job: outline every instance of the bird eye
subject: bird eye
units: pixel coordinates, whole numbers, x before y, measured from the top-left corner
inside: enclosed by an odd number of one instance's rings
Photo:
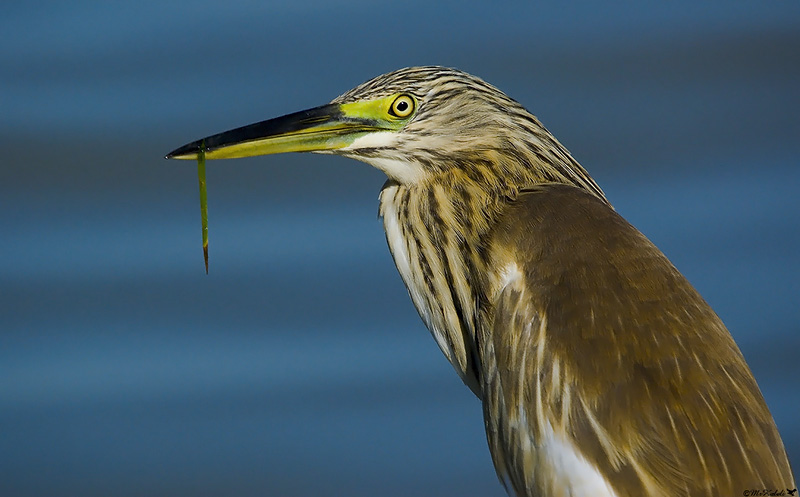
[[[415,108],[415,102],[409,95],[400,95],[395,99],[391,105],[389,112],[392,115],[401,118],[409,117],[413,112]]]

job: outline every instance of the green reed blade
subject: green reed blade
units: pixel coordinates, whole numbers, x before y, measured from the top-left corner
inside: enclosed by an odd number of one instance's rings
[[[205,145],[203,141],[201,144],[199,152],[197,156],[199,185],[200,193],[200,199],[202,230],[203,249],[206,274],[208,274],[208,216],[207,195],[206,180],[205,157]]]

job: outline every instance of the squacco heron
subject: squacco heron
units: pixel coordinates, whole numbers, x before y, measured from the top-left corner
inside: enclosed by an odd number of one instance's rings
[[[613,209],[599,186],[542,124],[516,101],[480,79],[455,69],[417,66],[378,76],[324,105],[207,137],[174,150],[167,158],[194,159],[203,145],[210,160],[289,152],[333,153],[364,161],[389,176],[380,193],[380,210],[393,259],[421,318],[464,383],[482,402],[486,433],[496,472],[509,493],[519,496],[736,496],[749,489],[794,489],[795,484],[780,435],[752,373],[724,324],[700,295],[657,248]]]

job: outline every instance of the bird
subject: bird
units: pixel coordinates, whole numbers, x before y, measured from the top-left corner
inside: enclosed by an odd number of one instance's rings
[[[203,149],[207,160],[294,152],[334,154],[360,160],[384,172],[387,177],[379,196],[379,210],[394,263],[420,316],[462,381],[481,401],[487,441],[497,476],[509,494],[524,497],[587,496],[706,496],[739,495],[747,489],[796,487],[785,448],[766,402],[738,346],[717,314],[658,248],[614,209],[599,185],[534,115],[494,86],[458,69],[424,65],[388,72],[355,87],[325,105],[244,126],[189,143],[166,155],[171,159],[196,159]]]

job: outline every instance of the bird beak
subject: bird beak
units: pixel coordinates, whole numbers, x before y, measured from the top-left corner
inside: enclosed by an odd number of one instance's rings
[[[385,114],[386,100],[381,100],[325,105],[245,126],[207,137],[185,145],[169,153],[166,159],[196,159],[201,147],[205,148],[206,159],[236,158],[290,152],[316,152],[336,150],[350,145],[355,139],[370,133],[397,129],[397,123],[380,118]]]

